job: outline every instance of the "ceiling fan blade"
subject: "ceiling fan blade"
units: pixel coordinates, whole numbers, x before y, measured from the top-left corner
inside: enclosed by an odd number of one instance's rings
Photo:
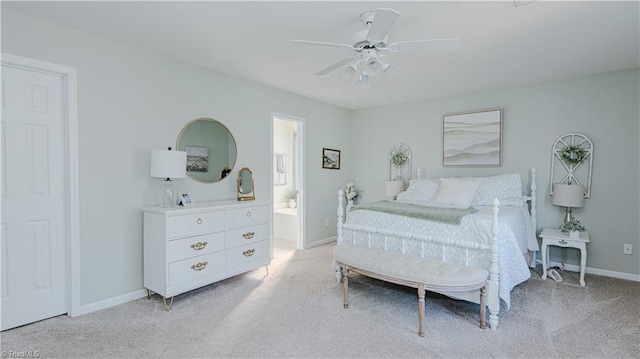
[[[376,11],[367,35],[367,39],[370,43],[377,44],[383,41],[392,27],[400,16],[400,12],[387,8],[380,8],[376,10]]]
[[[330,47],[341,47],[346,48],[353,49],[352,45],[334,43],[324,42],[313,41],[301,40],[290,40],[291,42],[303,44],[308,45],[312,45]]]
[[[461,42],[460,38],[450,38],[446,39],[422,40],[397,42],[389,45],[388,48],[390,52],[400,52],[405,53],[427,51],[447,51],[458,50],[461,46]]]
[[[314,74],[320,76],[325,75],[339,68],[352,62],[360,57],[360,55],[356,55],[354,56],[348,57],[324,69]]]

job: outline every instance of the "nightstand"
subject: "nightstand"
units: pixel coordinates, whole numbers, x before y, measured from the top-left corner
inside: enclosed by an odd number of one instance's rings
[[[548,246],[554,246],[574,248],[579,249],[581,254],[580,273],[580,285],[585,286],[586,284],[584,280],[587,256],[586,244],[590,242],[588,232],[585,231],[581,232],[579,238],[570,238],[568,234],[562,232],[558,229],[544,228],[539,236],[542,240],[541,255],[542,259],[543,271],[542,279],[545,280],[547,277],[547,272]]]

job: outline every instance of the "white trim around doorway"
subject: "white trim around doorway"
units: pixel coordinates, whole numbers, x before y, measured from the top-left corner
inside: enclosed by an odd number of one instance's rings
[[[293,121],[297,123],[297,130],[299,142],[299,146],[298,150],[299,156],[296,156],[296,170],[299,171],[300,178],[297,182],[299,192],[297,204],[299,221],[297,241],[296,248],[303,250],[307,248],[306,237],[306,217],[305,212],[306,208],[305,204],[306,200],[306,167],[305,163],[306,159],[305,142],[305,122],[304,118],[275,112],[271,112],[271,131],[270,135],[271,151],[270,151],[272,160],[274,155],[273,148],[274,144],[273,142],[274,130],[273,125],[275,119]],[[272,226],[270,230],[271,236],[273,239],[273,208],[270,210],[270,222]],[[273,186],[270,186],[270,199],[273,206],[274,201],[274,195]],[[273,168],[271,168],[271,177],[273,180]]]

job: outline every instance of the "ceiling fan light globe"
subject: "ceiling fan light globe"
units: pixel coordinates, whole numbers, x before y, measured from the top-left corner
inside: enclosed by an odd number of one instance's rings
[[[374,77],[379,75],[383,72],[385,71],[386,67],[384,63],[383,62],[376,58],[370,58],[367,62],[365,68],[366,74],[369,76]]]
[[[369,76],[365,74],[360,74],[359,78],[356,84],[356,87],[364,89],[364,88],[368,88],[370,86],[369,81]]]

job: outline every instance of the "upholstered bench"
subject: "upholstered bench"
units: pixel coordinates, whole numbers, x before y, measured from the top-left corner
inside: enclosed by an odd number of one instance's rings
[[[486,325],[485,319],[486,313],[484,290],[489,273],[486,270],[412,256],[408,256],[397,253],[368,248],[345,243],[340,243],[334,249],[334,261],[342,268],[342,275],[344,298],[344,308],[348,308],[348,291],[349,271],[353,271],[370,277],[397,284],[404,285],[418,289],[419,323],[419,335],[424,337],[425,290],[454,292],[480,290],[480,327],[484,329]]]

